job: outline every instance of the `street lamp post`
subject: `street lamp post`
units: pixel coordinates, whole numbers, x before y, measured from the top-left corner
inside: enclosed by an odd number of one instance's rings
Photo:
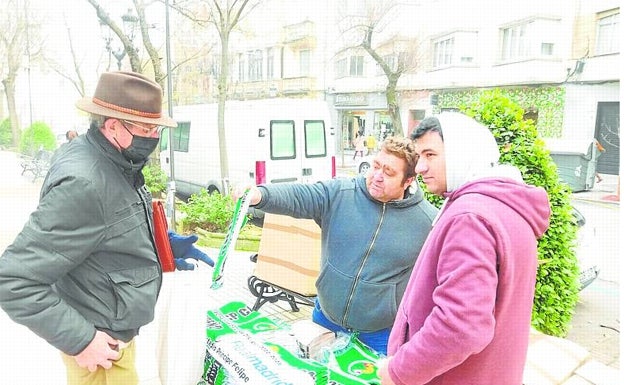
[[[121,47],[114,49],[112,44],[113,38],[113,34],[111,28],[104,22],[100,21],[100,26],[102,38],[105,42],[105,47],[109,55],[109,67],[111,55],[114,56],[117,61],[118,70],[121,70],[122,59],[126,56],[126,51],[122,44]],[[129,8],[125,14],[121,16],[123,28],[123,32],[130,42],[132,44],[134,38],[136,26],[138,22],[138,17],[133,14],[132,9]]]

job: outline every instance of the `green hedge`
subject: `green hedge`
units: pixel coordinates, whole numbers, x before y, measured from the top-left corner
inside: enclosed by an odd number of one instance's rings
[[[31,126],[27,127],[22,133],[20,140],[19,149],[19,153],[34,156],[40,148],[49,151],[54,151],[57,147],[56,138],[50,127],[45,122],[34,122]]]
[[[539,240],[538,247],[539,268],[538,269],[532,323],[535,328],[549,335],[560,336],[566,335],[578,298],[579,286],[578,282],[579,274],[578,264],[575,253],[576,229],[572,212],[570,188],[559,181],[556,167],[537,131],[535,124],[532,120],[523,120],[524,110],[498,90],[482,92],[478,102],[459,107],[463,112],[490,127],[499,145],[501,156],[500,162],[514,165],[519,168],[525,181],[529,184],[543,187],[548,193],[552,211],[549,227],[544,237]]]

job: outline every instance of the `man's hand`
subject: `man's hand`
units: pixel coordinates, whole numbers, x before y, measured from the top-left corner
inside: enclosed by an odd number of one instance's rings
[[[93,339],[85,349],[74,357],[74,358],[79,366],[88,370],[91,372],[95,372],[99,366],[109,370],[112,366],[112,361],[119,359],[120,354],[117,350],[120,342],[107,334],[97,330],[95,336]]]
[[[247,184],[248,185],[240,185],[235,187],[232,191],[231,195],[233,200],[236,201],[241,197],[242,197],[245,191],[249,190],[248,196],[250,199],[250,206],[256,205],[261,201],[262,195],[259,189],[255,185],[251,185]]]
[[[395,384],[391,378],[388,371],[388,363],[390,358],[385,358],[377,362],[377,374],[379,377],[381,381],[381,385],[395,385]]]

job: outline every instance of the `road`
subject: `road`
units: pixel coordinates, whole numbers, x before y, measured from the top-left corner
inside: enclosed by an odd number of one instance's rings
[[[0,310],[0,327],[2,331],[3,348],[0,354],[3,369],[0,375],[0,382],[4,384],[39,384],[62,385],[65,377],[64,370],[59,353],[44,341],[33,334],[26,328],[11,321],[4,312]],[[36,208],[41,183],[40,179],[33,183],[32,175],[20,176],[21,169],[19,159],[15,154],[10,152],[0,151],[0,177],[2,181],[0,185],[0,212],[2,216],[0,223],[0,250],[4,251],[6,247],[10,244],[26,222],[31,211]]]
[[[610,366],[619,368],[620,348],[620,294],[619,290],[621,266],[620,259],[622,255],[620,241],[621,233],[619,204],[604,202],[597,200],[573,199],[573,204],[586,216],[589,233],[584,234],[593,238],[581,252],[587,253],[587,257],[592,258],[597,262],[601,269],[598,279],[580,293],[579,301],[570,326],[570,330],[566,338],[586,348],[596,360]],[[603,194],[597,193],[598,197]]]

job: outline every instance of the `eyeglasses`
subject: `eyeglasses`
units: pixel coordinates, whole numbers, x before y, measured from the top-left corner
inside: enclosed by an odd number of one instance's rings
[[[160,133],[161,132],[163,127],[158,125],[153,125],[147,126],[132,122],[133,121],[123,120],[119,120],[122,124],[127,130],[127,128],[124,123],[126,123],[138,128],[139,129],[146,135],[150,136],[154,134],[156,132]]]

